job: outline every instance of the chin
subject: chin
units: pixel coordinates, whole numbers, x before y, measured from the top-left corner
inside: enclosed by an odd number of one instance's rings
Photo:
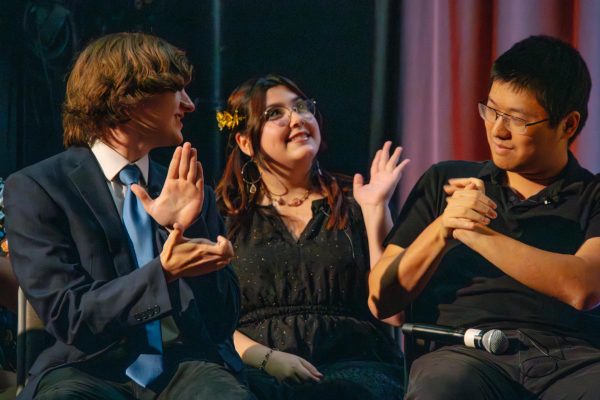
[[[177,146],[183,143],[183,136],[181,132],[176,132],[169,136],[168,143],[164,145],[167,147],[172,146]]]
[[[500,168],[505,169],[510,169],[510,166],[513,166],[515,163],[513,158],[512,155],[507,156],[505,155],[499,155],[495,153],[492,150],[491,155],[492,159],[495,165]]]
[[[312,163],[313,161],[316,157],[317,153],[315,152],[309,151],[311,152],[306,152],[297,158],[298,161],[304,161]]]

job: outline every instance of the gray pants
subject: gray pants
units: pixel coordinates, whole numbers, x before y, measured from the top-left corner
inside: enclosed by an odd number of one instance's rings
[[[548,400],[561,399],[598,399],[600,395],[600,350],[579,339],[567,338],[542,332],[522,329],[524,330],[507,332],[512,342],[511,350],[505,355],[493,355],[482,350],[466,348],[465,346],[447,346],[424,355],[417,359],[412,365],[410,372],[406,399],[544,399]]]
[[[35,399],[46,400],[54,399],[58,400],[81,399],[98,400],[102,399],[111,400],[130,400],[135,399],[144,400],[157,399],[161,400],[174,399],[218,399],[249,400],[256,399],[242,383],[224,367],[214,363],[202,361],[187,361],[180,364],[164,388],[158,393],[141,387],[129,380],[119,379],[112,380],[95,376],[74,367],[68,367],[60,368],[49,373],[41,380]]]

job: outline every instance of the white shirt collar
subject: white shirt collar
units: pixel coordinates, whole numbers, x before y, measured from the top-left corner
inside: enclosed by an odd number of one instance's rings
[[[103,172],[103,173],[108,181],[112,181],[117,177],[119,173],[126,165],[131,164],[129,161],[115,150],[100,140],[98,140],[92,145],[91,150],[97,159]],[[147,154],[133,163],[137,165],[141,172],[145,183],[147,184],[148,180],[149,166],[149,158]]]

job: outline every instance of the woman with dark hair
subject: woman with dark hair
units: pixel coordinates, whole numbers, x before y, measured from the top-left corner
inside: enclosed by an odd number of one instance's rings
[[[259,398],[328,398],[393,399],[402,397],[402,373],[396,348],[387,328],[372,317],[367,306],[367,279],[370,266],[381,256],[383,239],[393,224],[387,204],[408,160],[399,163],[401,147],[389,155],[391,143],[387,142],[374,158],[368,185],[357,173],[351,190],[350,179],[330,174],[319,166],[317,156],[323,145],[315,102],[309,98],[290,80],[275,74],[246,81],[230,95],[226,111],[217,113],[218,127],[230,130],[230,149],[224,174],[216,189],[222,213],[227,217],[230,238],[234,246],[235,257],[232,263],[239,277],[242,297],[241,318],[234,339],[236,349],[248,367],[248,377],[251,388]]]

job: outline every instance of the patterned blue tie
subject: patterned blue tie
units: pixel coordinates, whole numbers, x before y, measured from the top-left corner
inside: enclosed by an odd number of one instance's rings
[[[120,171],[119,176],[122,183],[127,186],[123,207],[122,218],[129,237],[138,268],[142,267],[154,258],[152,235],[152,228],[150,216],[145,211],[142,204],[132,192],[130,187],[134,183],[139,183],[140,171],[136,165],[128,165]],[[147,354],[140,354],[136,360],[126,369],[127,376],[144,388],[163,372],[162,339],[161,334],[160,321],[157,320],[144,324],[147,335]]]

